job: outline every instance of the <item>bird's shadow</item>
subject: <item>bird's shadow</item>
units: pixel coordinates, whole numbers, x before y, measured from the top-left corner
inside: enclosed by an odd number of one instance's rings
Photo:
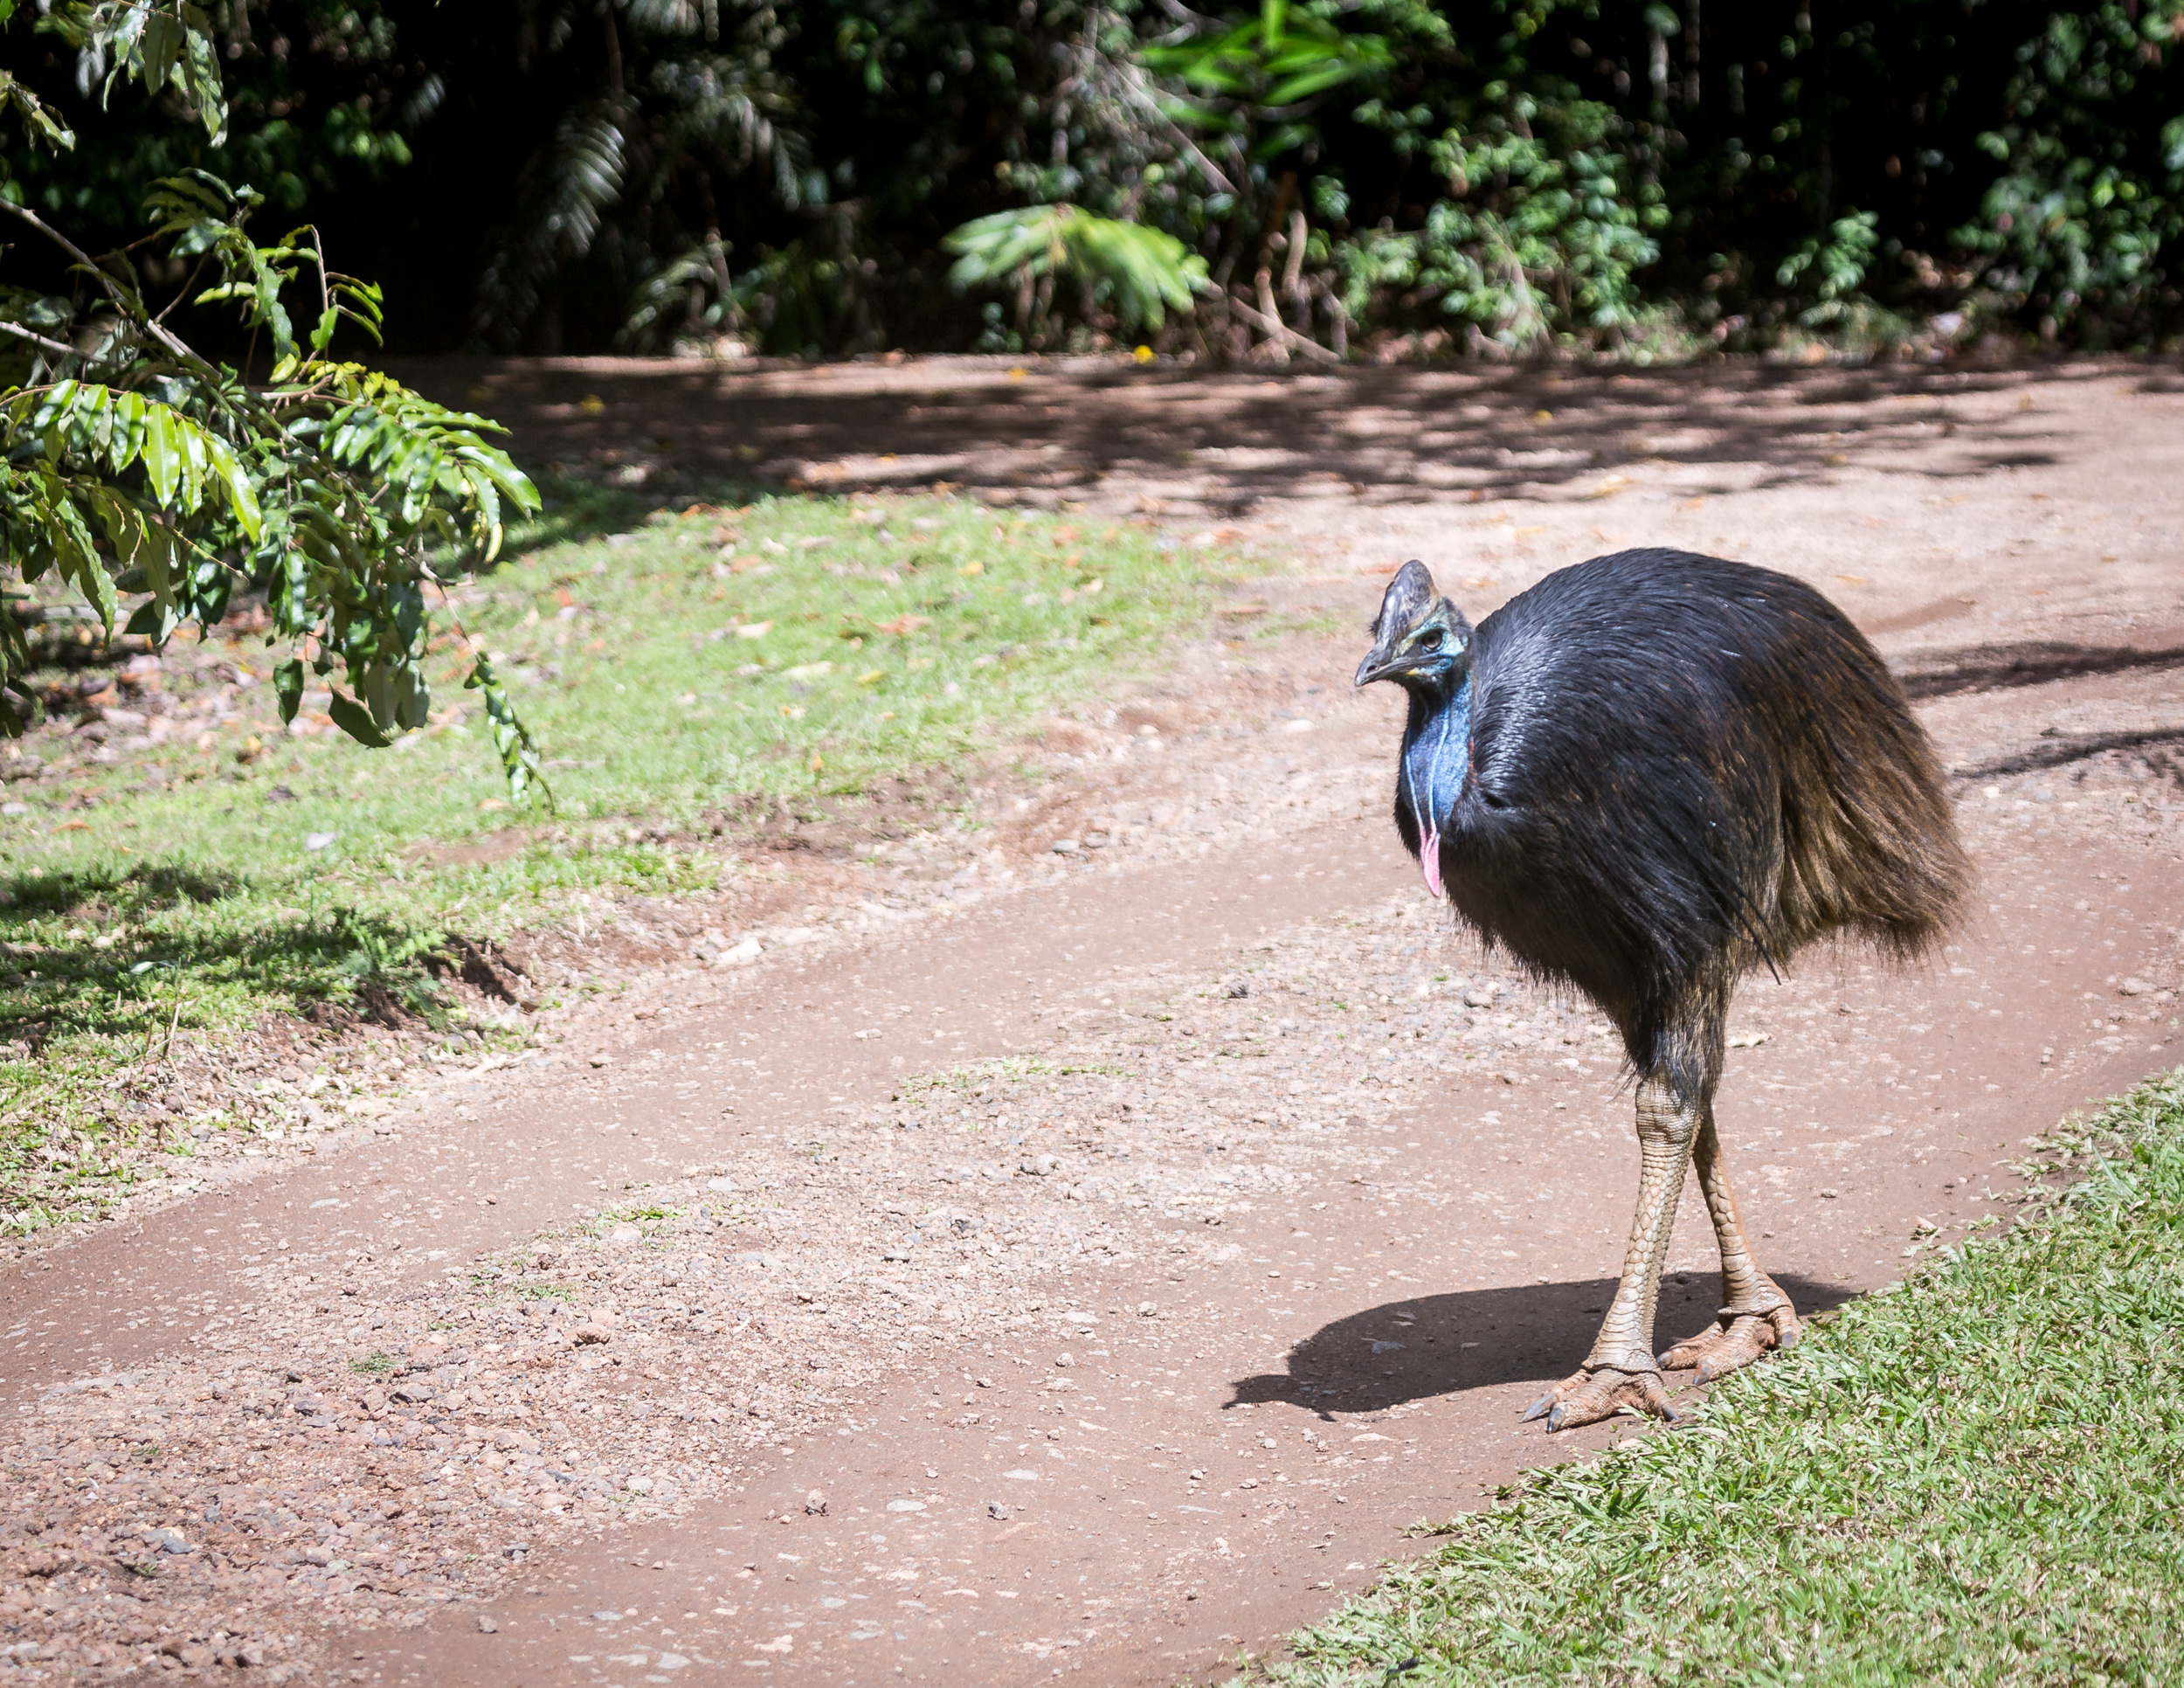
[[[1266,1373],[1234,1380],[1227,1407],[1279,1401],[1305,1407],[1324,1417],[1380,1411],[1413,1401],[1518,1381],[1552,1382],[1572,1373],[1583,1359],[1616,1286],[1613,1279],[1593,1279],[1429,1295],[1380,1304],[1328,1324],[1292,1347],[1285,1373]],[[1662,1347],[1705,1328],[1720,1303],[1720,1279],[1712,1273],[1692,1273],[1662,1282],[1655,1332]],[[1851,1298],[1842,1287],[1780,1274],[1776,1279],[1804,1317],[1829,1310]]]

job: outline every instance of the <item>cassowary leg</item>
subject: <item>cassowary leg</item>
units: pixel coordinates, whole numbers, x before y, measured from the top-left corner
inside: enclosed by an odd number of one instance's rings
[[[1550,1432],[1598,1422],[1629,1407],[1672,1421],[1677,1416],[1666,1397],[1653,1348],[1653,1325],[1661,1272],[1674,1223],[1676,1206],[1702,1115],[1700,1103],[1681,1102],[1665,1083],[1647,1079],[1637,1087],[1636,1112],[1642,1166],[1638,1204],[1619,1287],[1584,1367],[1537,1401],[1524,1415],[1526,1422],[1545,1416]]]
[[[1696,1367],[1699,1381],[1709,1381],[1751,1362],[1773,1347],[1794,1346],[1800,1327],[1790,1299],[1756,1264],[1740,1222],[1710,1103],[1704,1113],[1694,1147],[1696,1166],[1721,1250],[1724,1299],[1715,1328],[1677,1345],[1659,1357],[1662,1366],[1672,1369]]]

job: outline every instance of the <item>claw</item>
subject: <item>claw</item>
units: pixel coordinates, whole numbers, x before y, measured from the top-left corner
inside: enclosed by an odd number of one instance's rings
[[[1549,1433],[1597,1422],[1628,1410],[1654,1416],[1673,1424],[1681,1417],[1669,1401],[1658,1374],[1649,1371],[1625,1371],[1607,1366],[1592,1371],[1581,1371],[1566,1379],[1525,1411],[1520,1422],[1528,1422],[1545,1417]]]

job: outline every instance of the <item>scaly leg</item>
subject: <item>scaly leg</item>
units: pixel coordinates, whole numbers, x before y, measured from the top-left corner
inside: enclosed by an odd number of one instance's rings
[[[1757,1266],[1743,1231],[1731,1191],[1710,1102],[1703,1115],[1695,1145],[1695,1164],[1720,1247],[1724,1304],[1718,1311],[1717,1327],[1681,1343],[1659,1357],[1662,1367],[1672,1369],[1696,1367],[1699,1381],[1709,1381],[1751,1362],[1773,1347],[1794,1346],[1800,1333],[1799,1321],[1788,1297]]]
[[[1649,1079],[1639,1083],[1636,1100],[1637,1132],[1641,1153],[1641,1189],[1619,1289],[1583,1368],[1545,1395],[1523,1415],[1527,1422],[1545,1416],[1550,1431],[1599,1422],[1629,1406],[1671,1421],[1676,1416],[1665,1394],[1654,1352],[1652,1332],[1660,1278],[1680,1193],[1704,1110],[1701,1103],[1679,1102],[1667,1083]]]

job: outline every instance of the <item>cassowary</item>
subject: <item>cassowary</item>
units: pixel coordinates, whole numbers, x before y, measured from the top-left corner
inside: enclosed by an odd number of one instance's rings
[[[1660,549],[1601,557],[1553,573],[1472,627],[1413,560],[1387,589],[1356,683],[1393,681],[1408,694],[1394,818],[1432,892],[1535,977],[1575,986],[1613,1020],[1635,1075],[1641,1193],[1618,1290],[1585,1365],[1526,1412],[1554,1429],[1599,1421],[1628,1404],[1672,1419],[1660,1368],[1693,1367],[1707,1380],[1797,1339],[1800,1325],[1788,1297],[1758,1266],[1740,1225],[1711,1105],[1724,1060],[1725,1013],[1738,978],[1831,933],[1850,933],[1903,958],[1931,946],[1957,911],[1971,877],[1932,749],[1878,654],[1831,602],[1794,578],[1747,564]],[[1659,1278],[1687,1166],[1694,1159],[1722,1256],[1724,1301],[1715,1325],[1655,1358],[1652,1332]]]

